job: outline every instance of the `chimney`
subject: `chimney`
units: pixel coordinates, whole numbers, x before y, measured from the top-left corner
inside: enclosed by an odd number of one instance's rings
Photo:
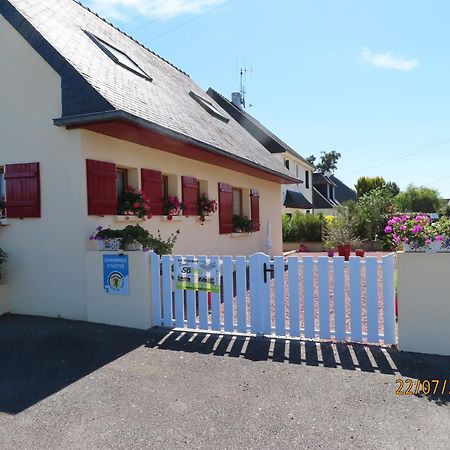
[[[242,100],[241,93],[239,92],[233,92],[231,96],[231,100],[234,105],[239,108],[242,108]]]

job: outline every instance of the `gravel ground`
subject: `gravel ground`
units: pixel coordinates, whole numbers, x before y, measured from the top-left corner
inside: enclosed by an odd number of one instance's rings
[[[364,266],[361,272],[362,315],[362,329],[363,333],[367,333],[366,282],[366,278]],[[383,335],[383,327],[382,280],[381,266],[378,270],[378,304],[379,334]],[[350,289],[349,270],[347,266],[345,272],[346,300],[346,331],[350,333]],[[333,291],[333,267],[330,263],[330,275],[329,279],[330,291],[330,324],[331,330],[334,330],[335,324]],[[315,281],[314,285],[315,299],[315,324],[317,330],[319,328],[318,289],[318,278],[317,267],[315,267]],[[302,270],[300,270],[299,278],[300,294],[300,327],[304,328],[303,279]],[[286,308],[285,319],[286,327],[289,327],[289,292],[288,273],[286,270],[285,275]],[[288,256],[291,257],[297,257],[301,259],[306,256],[313,257],[316,261],[319,256],[326,256],[326,253],[312,253],[296,253]],[[271,283],[271,297],[272,319],[272,326],[275,326],[274,299],[274,281],[272,278]],[[389,253],[384,252],[366,252],[366,256],[375,256],[381,261],[382,257]],[[250,301],[249,296],[249,291],[247,291],[247,320],[249,324]],[[234,298],[234,319],[236,324],[237,319],[236,308],[236,298]],[[223,304],[221,310],[223,323]]]

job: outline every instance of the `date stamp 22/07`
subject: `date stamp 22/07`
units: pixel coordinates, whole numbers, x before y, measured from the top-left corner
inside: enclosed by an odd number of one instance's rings
[[[395,383],[399,385],[396,390],[396,395],[417,395],[421,393],[425,395],[450,395],[450,380],[444,379],[426,379],[422,380],[418,379],[417,380],[409,379],[397,379]]]

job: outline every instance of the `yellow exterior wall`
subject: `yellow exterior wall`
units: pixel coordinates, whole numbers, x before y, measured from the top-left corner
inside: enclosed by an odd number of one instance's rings
[[[218,213],[211,216],[211,220],[201,225],[197,217],[184,217],[177,221],[169,222],[160,216],[156,216],[140,224],[155,234],[159,229],[164,239],[177,229],[181,232],[174,249],[175,254],[214,255],[249,255],[258,251],[266,251],[267,221],[271,218],[273,247],[272,253],[278,255],[282,254],[280,188],[278,184],[212,165],[170,154],[165,152],[97,134],[92,132],[84,131],[82,135],[83,159],[92,159],[114,163],[118,166],[139,170],[143,168],[161,171],[165,174],[175,175],[178,183],[178,195],[181,201],[181,176],[194,176],[203,184],[207,184],[209,198],[218,199],[218,182],[224,182],[245,190],[256,189],[260,192],[260,209],[261,231],[242,235],[219,234],[219,220]],[[84,227],[87,249],[91,249],[93,244],[88,241],[89,234],[99,225],[105,227],[120,228],[126,225],[122,222],[116,222],[114,216],[87,216],[86,176],[84,172],[81,183],[83,208],[86,219]]]
[[[181,193],[181,175],[190,175],[207,182],[209,196],[218,199],[218,181],[247,189],[256,188],[260,193],[261,231],[237,237],[219,234],[218,213],[202,226],[196,217],[183,218],[180,222],[168,222],[155,217],[143,225],[153,232],[160,230],[164,238],[178,228],[182,231],[174,251],[180,254],[249,255],[257,251],[265,251],[267,220],[271,220],[272,230],[273,254],[282,255],[280,185],[229,170],[85,131],[68,130],[54,126],[52,120],[61,116],[61,81],[58,75],[4,19],[0,16],[0,93],[2,117],[0,124],[0,164],[39,162],[41,182],[41,218],[8,219],[8,225],[0,227],[0,245],[9,255],[3,282],[8,284],[7,293],[9,299],[3,301],[11,313],[39,315],[83,320],[87,320],[86,291],[86,250],[91,250],[93,243],[88,240],[88,236],[98,224],[120,228],[126,225],[122,222],[115,222],[113,217],[87,216],[86,158],[108,161],[127,167],[156,169],[178,177],[179,193]]]
[[[0,15],[0,106],[2,113],[0,123],[0,164],[40,162],[42,219],[9,219],[9,225],[0,227],[0,246],[9,254],[4,281],[8,284],[10,311],[14,313],[36,314],[81,319],[85,319],[84,266],[84,252],[80,252],[81,243],[84,237],[81,219],[84,211],[80,199],[80,177],[83,162],[80,157],[80,132],[69,133],[54,126],[51,119],[61,116],[61,79],[21,36]]]

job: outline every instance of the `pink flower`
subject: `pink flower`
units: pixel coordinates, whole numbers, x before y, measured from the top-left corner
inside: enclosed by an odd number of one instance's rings
[[[393,229],[392,230],[392,226],[389,225],[385,227],[384,232],[387,234],[391,233]]]
[[[405,231],[406,230],[406,226],[404,225],[402,225],[398,228],[402,231]]]
[[[436,235],[435,238],[436,241],[443,241],[443,236],[441,235]]]

